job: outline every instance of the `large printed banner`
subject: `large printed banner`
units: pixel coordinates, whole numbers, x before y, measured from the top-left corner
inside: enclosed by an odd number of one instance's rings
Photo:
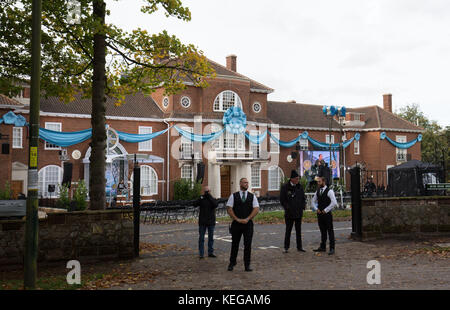
[[[312,175],[317,174],[318,171],[315,169],[314,165],[318,165],[319,161],[322,161],[322,163],[327,163],[330,167],[330,151],[304,151],[300,153],[300,167],[301,175]],[[339,161],[339,152],[335,150],[332,154],[332,164],[333,178],[340,178]]]

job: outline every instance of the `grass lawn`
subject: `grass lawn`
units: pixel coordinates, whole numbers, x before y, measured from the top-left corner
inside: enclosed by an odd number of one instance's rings
[[[254,222],[260,224],[275,224],[284,223],[284,211],[269,211],[265,212],[261,212],[254,218]],[[333,210],[333,221],[344,221],[351,220],[351,210]],[[308,223],[317,222],[317,213],[310,211],[305,211],[303,214],[303,221]],[[220,223],[230,223],[232,218],[228,217],[222,217],[216,219]]]

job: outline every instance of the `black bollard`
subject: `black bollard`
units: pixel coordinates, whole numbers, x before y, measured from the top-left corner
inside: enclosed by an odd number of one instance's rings
[[[139,245],[140,223],[140,166],[137,165],[136,158],[135,160],[133,171],[133,204],[134,238],[134,256],[137,257],[139,256]]]

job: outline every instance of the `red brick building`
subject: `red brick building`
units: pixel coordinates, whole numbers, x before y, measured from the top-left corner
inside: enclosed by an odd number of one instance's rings
[[[274,90],[238,73],[236,69],[236,55],[227,56],[226,66],[210,61],[217,74],[207,88],[198,88],[186,82],[187,88],[177,95],[165,96],[163,87],[155,90],[151,97],[140,94],[128,96],[122,106],[115,106],[113,100],[107,100],[106,118],[108,126],[117,131],[142,134],[161,131],[173,125],[198,133],[207,134],[221,129],[223,114],[231,106],[240,106],[247,116],[247,131],[251,134],[262,133],[267,129],[284,141],[292,140],[306,130],[311,138],[324,142],[328,140],[329,122],[322,112],[322,106],[289,102],[273,102],[267,98]],[[116,179],[130,185],[132,166],[131,162],[113,160],[114,154],[146,154],[153,155],[142,164],[142,199],[157,199],[164,200],[173,198],[174,182],[180,178],[195,179],[198,173],[198,163],[203,162],[205,166],[203,184],[208,184],[214,196],[225,197],[237,189],[239,179],[244,176],[249,179],[251,189],[258,195],[277,194],[280,181],[298,166],[298,162],[288,157],[296,148],[283,148],[272,142],[269,136],[259,146],[251,143],[242,135],[223,134],[219,139],[205,143],[186,141],[173,127],[169,132],[143,143],[128,143],[121,140],[110,152],[110,168]],[[393,140],[404,142],[415,139],[422,129],[392,114],[392,95],[383,95],[383,107],[375,106],[348,109],[345,119],[333,119],[331,142],[341,141],[343,133],[348,140],[358,132],[362,138],[345,149],[345,168],[359,163],[367,169],[383,171],[408,159],[421,159],[420,142],[407,150],[399,150],[385,140],[380,140],[380,133],[384,132]],[[62,163],[59,151],[67,152],[69,162],[73,163],[72,181],[84,179],[88,184],[89,176],[89,140],[63,149],[41,140],[39,146],[39,168],[40,196],[47,197],[51,195],[47,190],[48,184],[59,183],[62,178]],[[0,133],[8,136],[0,142],[9,144],[9,149],[0,154],[0,187],[8,180],[16,193],[21,192],[26,193],[27,181],[28,128],[0,124]],[[40,127],[58,131],[77,131],[90,128],[91,101],[78,97],[67,105],[55,98],[41,99]],[[29,92],[26,88],[19,98],[11,99],[0,95],[0,117],[8,111],[23,115],[28,121],[29,111]],[[305,151],[314,147],[306,140],[301,140],[301,149]],[[382,177],[376,182],[386,184]]]

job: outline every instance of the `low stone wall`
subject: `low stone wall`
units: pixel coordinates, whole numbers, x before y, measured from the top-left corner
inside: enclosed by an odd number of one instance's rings
[[[450,197],[398,197],[394,198],[384,198],[362,199],[362,206],[361,213],[362,239],[364,240],[397,236],[398,237],[415,237],[419,235],[430,234],[440,235],[441,234],[450,235]]]
[[[38,262],[45,262],[76,259],[82,261],[92,261],[119,258],[131,258],[133,254],[133,223],[131,210],[104,210],[100,211],[87,211],[56,213],[48,213],[46,218],[39,220]],[[25,220],[7,220],[0,222],[0,265],[23,264],[25,232]]]

